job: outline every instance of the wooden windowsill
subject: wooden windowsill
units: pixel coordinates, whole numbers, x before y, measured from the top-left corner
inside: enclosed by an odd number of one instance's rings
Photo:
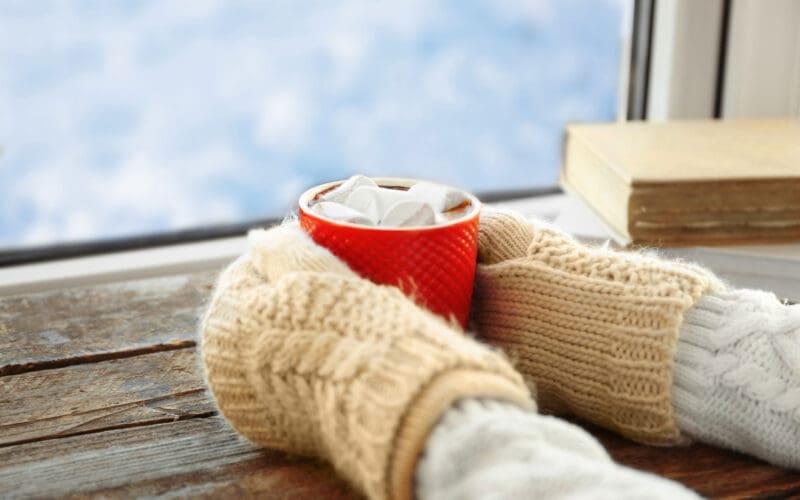
[[[190,247],[153,249],[132,254],[117,254],[3,269],[0,275],[0,496],[142,496],[161,495],[217,497],[258,495],[285,498],[355,498],[353,491],[325,464],[256,448],[237,436],[219,415],[207,392],[198,368],[196,333],[199,319],[221,266],[244,249],[244,238],[197,243]],[[584,426],[604,444],[617,462],[677,480],[705,496],[790,495],[800,490],[800,473],[777,468],[743,455],[699,444],[678,448],[657,448],[639,445],[592,426]],[[560,197],[510,204],[529,214],[550,219],[558,210]]]

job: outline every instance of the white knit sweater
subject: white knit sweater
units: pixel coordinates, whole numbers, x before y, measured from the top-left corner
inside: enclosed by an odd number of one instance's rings
[[[447,412],[428,439],[424,454],[418,465],[416,475],[416,492],[419,500],[491,500],[533,498],[616,499],[662,499],[677,500],[697,497],[694,493],[677,483],[614,463],[596,440],[580,428],[565,421],[523,410],[510,404],[487,400],[469,399],[455,405]]]
[[[689,312],[682,327],[675,360],[673,398],[678,424],[682,431],[699,440],[753,455],[779,465],[800,468],[800,306],[782,305],[773,294],[754,290],[735,290],[706,295]]]

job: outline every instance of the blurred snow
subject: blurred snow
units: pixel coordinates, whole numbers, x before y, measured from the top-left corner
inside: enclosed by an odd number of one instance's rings
[[[398,3],[361,0],[295,2],[193,1],[8,0],[0,5],[0,247],[108,237],[285,214],[305,187],[357,173],[428,178],[476,191],[553,184],[556,179],[564,121],[612,120],[616,105],[620,21],[627,0],[406,0]]]

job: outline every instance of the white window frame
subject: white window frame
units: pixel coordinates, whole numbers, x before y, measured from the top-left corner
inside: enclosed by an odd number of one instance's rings
[[[141,279],[209,270],[220,270],[227,264],[247,250],[246,235],[224,238],[138,250],[114,252],[102,255],[80,257],[0,268],[0,297],[5,296],[79,286],[88,286],[137,279]],[[541,220],[554,220],[569,202],[564,194],[547,194],[491,204],[492,206],[513,209],[529,217]]]
[[[246,236],[240,236],[136,250],[112,252],[107,254],[61,259],[46,262],[17,265],[0,268],[0,297],[4,296],[78,286],[86,286],[114,282],[186,273],[212,269],[220,269],[246,250]]]
[[[639,46],[646,54],[628,54],[624,66],[637,58],[647,63],[644,94],[646,111],[632,118],[652,120],[754,117],[800,117],[800,0],[637,0],[637,9],[652,12],[649,39],[644,42],[639,39]],[[631,117],[629,106],[620,108],[620,118]]]
[[[656,0],[652,32],[649,85],[646,119],[656,121],[675,119],[712,118],[715,112],[721,44],[723,40],[724,0]]]
[[[800,118],[800,0],[736,0],[732,5],[729,28],[729,39],[725,69],[725,84],[722,108],[722,116],[726,118],[747,117],[782,117],[791,116]]]

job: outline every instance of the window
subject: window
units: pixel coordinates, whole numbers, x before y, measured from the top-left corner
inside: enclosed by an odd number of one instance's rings
[[[775,0],[767,2],[756,0],[707,0],[700,2],[689,0],[636,0],[634,11],[647,21],[639,32],[647,34],[633,47],[638,57],[632,57],[632,69],[638,63],[639,72],[630,71],[633,81],[631,98],[627,116],[654,120],[703,118],[776,117],[800,117],[800,24],[800,3],[795,0]]]
[[[0,250],[46,244],[113,238],[283,215],[307,186],[357,173],[431,178],[481,192],[551,185],[556,182],[564,122],[610,120],[616,115],[622,19],[628,0],[495,0],[380,2],[349,0],[338,2],[202,2],[70,1],[57,3],[12,1],[0,4],[0,63]]]

